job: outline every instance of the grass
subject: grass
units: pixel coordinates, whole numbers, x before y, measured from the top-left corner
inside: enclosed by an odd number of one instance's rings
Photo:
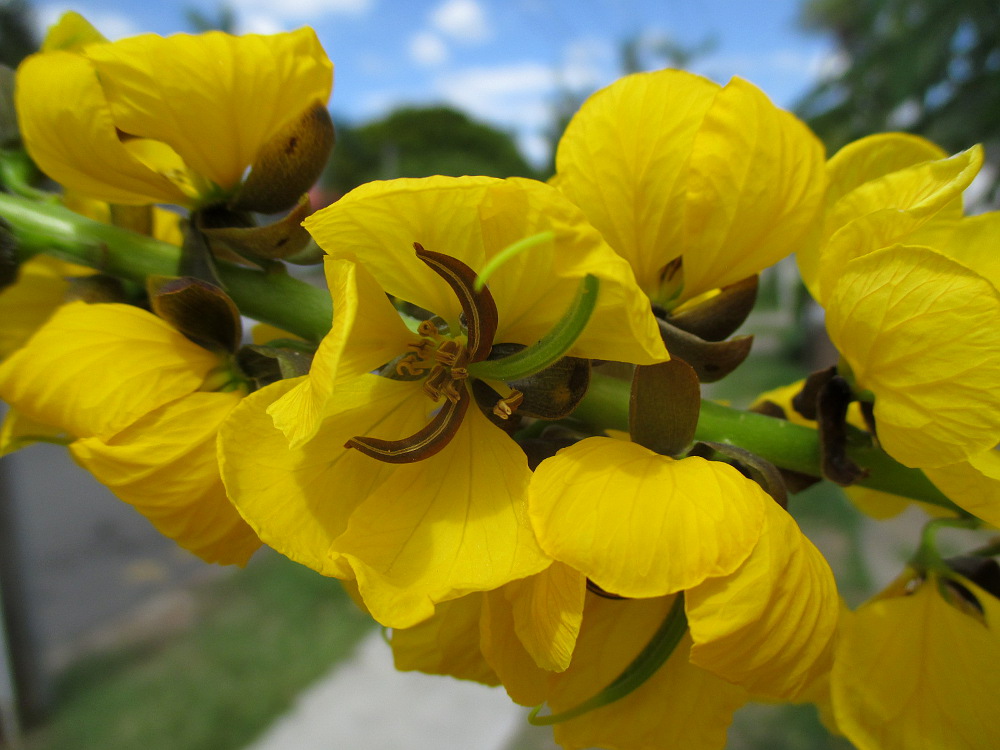
[[[337,582],[271,553],[255,560],[249,567],[198,591],[201,618],[191,630],[164,643],[147,645],[86,658],[66,671],[59,684],[55,711],[50,722],[29,738],[28,750],[238,750],[251,742],[290,706],[297,694],[335,663],[349,655],[356,642],[371,629],[371,619],[358,611]]]

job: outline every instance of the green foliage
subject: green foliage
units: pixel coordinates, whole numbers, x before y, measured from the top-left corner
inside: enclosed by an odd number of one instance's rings
[[[148,644],[140,648],[92,657],[72,668],[63,679],[56,711],[51,723],[31,739],[31,750],[241,750],[272,723],[276,716],[287,710],[298,693],[338,660],[346,657],[356,642],[371,629],[370,620],[354,607],[338,582],[275,555],[254,561],[248,568],[203,592],[203,618],[191,631],[164,644]]]
[[[852,140],[878,131],[903,129],[926,136],[952,153],[977,141],[1000,148],[1000,5],[994,0],[806,0],[801,19],[805,28],[832,34],[849,65],[840,74],[817,85],[802,101],[797,109],[832,151]]]
[[[337,144],[321,182],[328,189],[341,194],[369,180],[403,177],[482,175],[500,177],[518,176],[531,177],[538,176],[520,153],[512,137],[508,134],[472,119],[457,110],[444,106],[424,108],[400,108],[383,119],[354,128],[337,122]]]

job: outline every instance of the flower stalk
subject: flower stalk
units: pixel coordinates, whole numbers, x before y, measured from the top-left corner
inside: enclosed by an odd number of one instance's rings
[[[45,252],[142,284],[149,275],[176,275],[180,257],[179,247],[110,225],[93,221],[57,204],[39,202],[8,194],[0,194],[0,217],[8,223],[22,258]],[[328,292],[283,273],[260,271],[220,261],[218,275],[242,313],[316,342],[329,330],[332,315]],[[784,469],[821,477],[818,433],[812,429],[703,400],[695,439],[741,446]],[[858,431],[849,438],[848,455],[861,466],[870,469],[870,475],[858,484],[957,511],[956,507],[919,471],[898,464]],[[629,382],[594,374],[588,392],[574,413],[575,419],[603,428],[628,430]]]
[[[22,259],[44,252],[141,284],[151,275],[172,276],[178,274],[181,252],[179,247],[117,227],[93,221],[57,204],[36,202],[14,195],[0,194],[0,217],[9,224]],[[331,300],[327,292],[280,272],[264,272],[218,260],[219,276],[227,291],[242,312],[250,317],[273,325],[312,341],[319,341],[329,329],[332,318]]]

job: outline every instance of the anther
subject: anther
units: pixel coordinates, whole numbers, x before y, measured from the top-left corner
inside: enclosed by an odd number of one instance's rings
[[[421,336],[432,338],[437,338],[439,335],[439,331],[436,325],[429,319],[419,323],[417,331]]]
[[[497,401],[493,408],[493,414],[502,419],[508,419],[517,409],[523,401],[524,397],[520,391],[513,390],[510,395]]]
[[[397,363],[395,368],[396,374],[403,376],[418,376],[436,366],[429,362],[419,359],[413,359],[409,357],[405,357]]]
[[[435,359],[444,366],[449,367],[455,366],[463,356],[467,362],[468,357],[463,346],[457,341],[450,339],[443,342],[437,349],[434,354]]]
[[[438,364],[433,366],[433,368],[425,380],[423,386],[424,391],[434,402],[439,400],[443,390],[451,380],[449,373],[445,368]]]

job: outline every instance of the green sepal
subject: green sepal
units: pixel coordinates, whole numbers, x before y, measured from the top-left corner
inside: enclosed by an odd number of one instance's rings
[[[193,277],[224,288],[219,276],[214,257],[209,243],[200,226],[201,222],[201,211],[196,211],[191,214],[189,221],[183,222],[183,240],[177,274],[182,277]]]
[[[0,65],[0,149],[15,145],[20,139],[20,134],[14,101],[15,79],[15,73],[11,68],[5,65]]]
[[[558,420],[570,415],[585,395],[589,386],[591,365],[590,360],[574,357],[562,357],[550,366],[524,378],[508,382],[511,388],[522,393],[523,399],[517,409],[518,415],[549,421]],[[519,344],[500,343],[493,345],[490,358],[501,359],[527,348]]]
[[[692,333],[683,330],[666,320],[658,319],[661,337],[672,358],[682,359],[694,368],[701,382],[710,383],[718,381],[736,369],[749,355],[753,341],[753,336],[742,336],[723,341],[708,341]]]
[[[280,380],[293,378],[308,374],[314,354],[299,347],[292,348],[280,345],[277,340],[266,345],[250,345],[240,348],[236,356],[237,365],[252,381],[257,390]]]
[[[69,287],[66,294],[66,301],[81,300],[89,304],[102,303],[128,303],[132,301],[122,280],[113,276],[102,274],[95,274],[87,276],[69,277],[67,280]]]
[[[470,376],[482,379],[506,382],[516,381],[541,371],[553,364],[565,355],[575,343],[585,328],[596,306],[601,281],[595,276],[588,274],[581,280],[574,298],[566,312],[550,331],[534,344],[512,355],[498,359],[488,359],[470,364],[469,369]]]
[[[317,102],[290,122],[260,149],[245,182],[230,203],[231,208],[268,214],[281,212],[293,206],[312,186],[322,173],[335,140],[334,126],[329,113],[323,103]]]
[[[558,713],[542,717],[538,716],[541,706],[535,707],[529,715],[528,722],[537,726],[551,725],[573,719],[622,699],[643,685],[671,656],[687,630],[687,621],[684,609],[684,596],[682,592],[677,594],[671,608],[663,622],[644,648],[622,672],[600,692],[574,707]]]
[[[319,263],[323,256],[309,234],[302,225],[302,221],[311,213],[311,205],[307,195],[302,195],[297,204],[286,216],[270,224],[259,226],[203,226],[202,231],[216,253],[223,248],[241,257],[258,263],[262,260],[286,260],[294,257],[301,263],[306,260],[312,263]],[[305,255],[311,244],[318,252]]]
[[[207,348],[229,352],[235,352],[242,338],[242,324],[239,311],[232,299],[219,287],[203,280],[191,277],[172,277],[152,276],[147,279],[147,287],[153,311],[185,335]]]
[[[700,412],[701,402],[699,379],[694,369],[681,359],[672,359],[665,362],[635,368],[630,395],[629,430],[632,441],[661,455],[675,457],[684,451],[693,440]]]
[[[0,291],[16,282],[19,275],[19,265],[16,241],[7,222],[0,218]]]

